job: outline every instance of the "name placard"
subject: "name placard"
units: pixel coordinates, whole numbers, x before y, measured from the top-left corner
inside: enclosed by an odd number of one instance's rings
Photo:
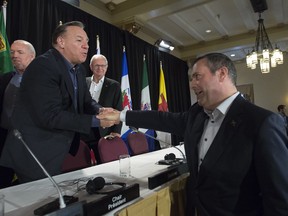
[[[123,187],[123,189],[114,193],[107,195],[100,199],[84,204],[84,211],[85,215],[90,216],[95,216],[102,215],[126,203],[140,196],[139,184],[134,184],[129,186]]]

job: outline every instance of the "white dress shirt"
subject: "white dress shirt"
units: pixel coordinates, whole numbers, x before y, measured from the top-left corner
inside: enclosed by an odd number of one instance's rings
[[[92,75],[91,79],[91,83],[90,88],[89,90],[92,98],[97,102],[99,101],[99,99],[100,95],[104,80],[104,76],[100,79],[98,83],[96,83],[93,79],[94,76]]]
[[[199,144],[199,156],[198,169],[199,169],[201,164],[205,157],[205,156],[209,149],[221,125],[224,119],[226,114],[235,98],[238,96],[239,92],[237,92],[222,102],[215,110],[211,111],[205,110],[204,108],[204,112],[210,117],[206,121],[204,125],[204,130],[201,138]]]

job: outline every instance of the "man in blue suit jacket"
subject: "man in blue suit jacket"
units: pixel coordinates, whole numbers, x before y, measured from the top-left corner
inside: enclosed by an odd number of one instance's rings
[[[88,37],[81,22],[74,21],[58,26],[52,36],[52,46],[54,47],[32,61],[24,73],[19,92],[18,100],[12,117],[12,128],[20,131],[24,140],[42,164],[46,169],[50,175],[60,174],[63,161],[69,151],[73,156],[77,153],[80,140],[80,133],[89,133],[91,127],[110,127],[114,122],[99,121],[95,115],[100,112],[103,108],[92,99],[86,85],[86,72],[81,64],[86,60],[88,51]],[[12,130],[8,135],[5,143],[0,161],[1,165],[13,168],[17,175],[20,182],[27,182],[46,177],[42,170],[26,149],[19,139],[15,137]]]
[[[178,135],[184,136],[185,150],[190,174],[187,184],[187,193],[186,214],[194,216],[273,216],[288,215],[288,174],[287,170],[288,164],[288,140],[284,124],[279,115],[254,105],[243,98],[236,89],[236,81],[237,73],[232,61],[227,56],[217,53],[211,53],[198,58],[193,65],[191,80],[192,88],[197,97],[198,102],[191,107],[186,113],[175,113],[151,111],[134,111],[106,113],[100,114],[98,118],[107,120],[126,121],[126,124],[136,127],[151,128],[164,131]]]

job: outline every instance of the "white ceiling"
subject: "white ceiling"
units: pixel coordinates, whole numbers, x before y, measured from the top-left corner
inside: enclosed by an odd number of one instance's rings
[[[258,13],[254,13],[250,0],[84,0],[97,7],[113,2],[115,10],[110,11],[106,9],[110,17],[110,23],[119,26],[129,23],[134,22],[142,28],[135,35],[145,39],[152,43],[161,38],[172,42],[176,47],[174,54],[183,59],[188,59],[204,53],[216,51],[229,55],[233,53],[237,55],[231,58],[235,60],[244,59],[248,51],[252,50],[255,40],[258,23]],[[288,51],[288,0],[267,0],[268,10],[264,11],[262,15],[267,32],[273,45],[277,44],[283,51]],[[206,34],[206,30],[212,31]]]

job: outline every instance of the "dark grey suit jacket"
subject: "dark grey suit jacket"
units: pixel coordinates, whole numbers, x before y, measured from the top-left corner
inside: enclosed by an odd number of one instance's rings
[[[143,112],[131,111],[127,111],[126,120],[126,124],[136,127],[147,128],[173,133],[184,137],[185,149],[190,175],[187,185],[187,215],[194,215],[196,207],[199,216],[254,216],[265,215],[269,216],[280,215],[288,215],[288,173],[287,169],[288,165],[288,141],[284,125],[282,119],[276,114],[256,106],[250,103],[238,95],[232,104],[224,119],[222,124],[198,171],[198,142],[202,132],[199,132],[199,117],[203,112],[203,108],[196,104],[191,107],[188,112],[180,113],[173,113],[150,111]]]
[[[106,77],[105,76],[98,103],[102,106],[105,107],[111,107],[117,110],[122,110],[122,103],[121,88],[119,82],[116,81],[112,79]],[[112,132],[118,133],[121,134],[121,131],[122,123],[121,123],[111,127],[103,129],[102,127],[96,128],[91,129],[93,130],[97,130],[98,128],[101,137],[108,135]],[[88,89],[90,89],[91,83],[91,77],[87,77],[86,80],[86,84],[87,82]]]
[[[89,133],[91,126],[92,116],[99,112],[99,106],[91,97],[86,85],[84,68],[80,66],[77,76],[78,86],[78,112],[73,105],[74,95],[73,84],[63,57],[57,50],[51,49],[31,62],[24,74],[22,80],[17,103],[12,118],[13,127],[19,130],[22,134],[24,140],[47,170],[51,175],[60,174],[63,160],[69,151],[73,154],[77,152],[79,145],[79,133]],[[25,181],[29,181],[45,177],[42,171],[20,141],[13,136],[13,133],[9,133],[7,137],[0,162],[0,164],[14,169],[17,175]]]
[[[12,78],[15,74],[17,72],[13,71],[0,76],[0,122],[1,120],[1,115],[3,108],[3,102],[6,88]],[[0,127],[0,157],[1,155],[1,154],[7,134],[7,129],[3,128]]]

